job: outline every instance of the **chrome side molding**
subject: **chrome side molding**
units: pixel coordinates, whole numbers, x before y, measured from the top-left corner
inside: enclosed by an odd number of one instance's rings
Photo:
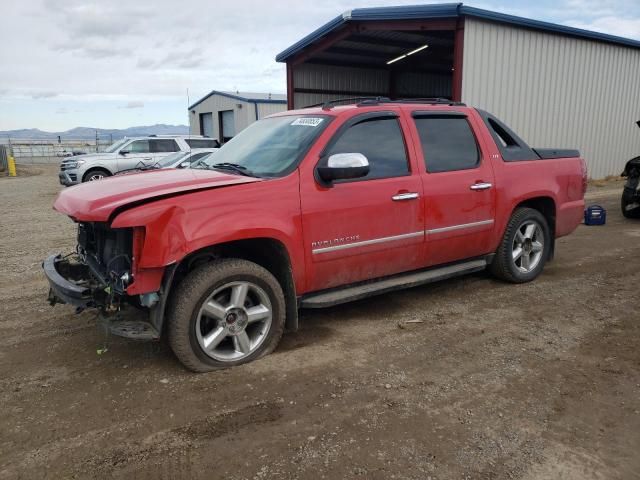
[[[485,225],[489,225],[494,223],[493,219],[486,220],[464,224],[455,225],[426,230],[427,235],[432,234],[446,232],[450,231],[463,229],[472,228]]]
[[[312,250],[312,254],[317,254],[340,250],[353,248],[376,244],[396,241],[415,237],[424,236],[424,231],[418,231],[404,234],[361,241],[357,242],[340,244],[327,247],[317,248]]]

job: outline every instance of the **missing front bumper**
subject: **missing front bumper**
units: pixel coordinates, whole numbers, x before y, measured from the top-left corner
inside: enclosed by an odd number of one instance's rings
[[[109,287],[100,285],[92,274],[90,269],[87,265],[77,261],[72,257],[64,257],[60,255],[50,255],[43,263],[44,272],[50,286],[48,300],[52,306],[58,303],[73,305],[78,312],[88,308],[98,308],[100,321],[111,334],[137,340],[156,340],[160,338],[159,330],[148,321],[133,319],[128,319],[120,311],[120,303],[114,304],[113,299],[107,292]]]
[[[62,303],[69,304],[81,309],[95,307],[96,305],[91,284],[91,276],[88,266],[59,255],[52,255],[45,259],[43,263],[43,269],[50,286],[48,301],[53,305],[57,303]]]

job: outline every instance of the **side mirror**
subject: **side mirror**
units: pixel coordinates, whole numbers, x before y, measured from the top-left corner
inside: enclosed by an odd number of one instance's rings
[[[191,166],[191,162],[190,161],[186,161],[179,164],[178,167],[179,168],[183,169],[184,168],[189,168]]]
[[[119,154],[124,156],[130,153],[128,150],[123,150],[119,151]]]
[[[362,153],[341,153],[332,155],[328,158],[326,166],[317,167],[318,176],[325,182],[329,183],[335,180],[359,178],[366,176],[370,169],[368,160]]]

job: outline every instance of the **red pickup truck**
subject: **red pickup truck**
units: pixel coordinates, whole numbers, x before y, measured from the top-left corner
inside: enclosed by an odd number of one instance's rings
[[[50,284],[49,302],[99,309],[113,334],[140,339],[157,339],[165,332],[176,355],[187,368],[201,372],[251,361],[274,350],[285,329],[296,330],[299,308],[319,308],[485,269],[504,280],[517,283],[534,280],[554,253],[554,239],[571,233],[582,219],[587,178],[586,166],[576,150],[532,149],[501,121],[487,112],[442,100],[400,101],[372,99],[349,105],[331,105],[276,114],[249,126],[197,169],[160,170],[102,180],[63,190],[53,206],[78,224],[77,250],[73,255],[48,257],[42,265]],[[141,309],[138,316],[125,315],[124,308],[132,305]]]

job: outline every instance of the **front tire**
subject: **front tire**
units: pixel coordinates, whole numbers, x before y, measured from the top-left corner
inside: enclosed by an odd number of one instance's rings
[[[503,238],[490,268],[492,273],[500,279],[513,283],[524,283],[534,280],[541,273],[548,258],[551,246],[551,239],[549,227],[545,218],[539,211],[529,208],[518,208],[513,214],[506,228]]]
[[[103,169],[95,169],[87,171],[83,177],[82,182],[98,181],[110,176],[111,176],[111,173]]]
[[[174,291],[168,313],[168,331],[170,347],[184,366],[195,372],[203,372],[235,366],[253,361],[273,351],[283,334],[285,322],[285,301],[281,286],[272,274],[257,264],[241,259],[220,259],[200,267],[189,273]]]

